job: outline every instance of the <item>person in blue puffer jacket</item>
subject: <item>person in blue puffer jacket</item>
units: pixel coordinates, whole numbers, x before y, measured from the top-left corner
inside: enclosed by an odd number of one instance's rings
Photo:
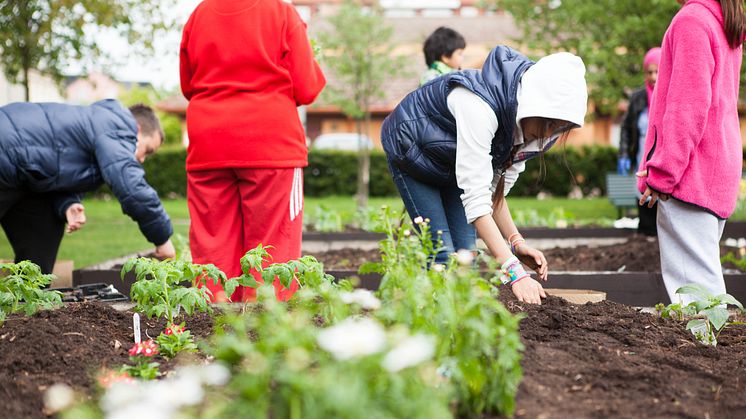
[[[83,193],[93,191],[106,183],[121,204],[123,212],[135,220],[144,236],[156,246],[155,256],[162,258],[175,257],[175,250],[169,238],[173,232],[171,223],[155,190],[147,184],[141,163],[159,148],[163,140],[163,133],[158,118],[148,106],[136,105],[128,110],[118,102],[110,99],[97,102],[90,106],[77,106],[54,103],[14,103],[0,107],[0,223],[15,253],[15,261],[29,260],[39,265],[44,273],[51,273],[66,224],[68,233],[82,228],[86,220],[81,200]]]
[[[501,280],[508,285],[519,300],[539,304],[545,295],[542,286],[525,272],[521,262],[535,270],[544,281],[549,273],[543,253],[526,244],[513,222],[505,197],[525,167],[525,160],[541,155],[572,129],[583,126],[587,107],[587,90],[583,60],[567,52],[549,55],[535,63],[509,47],[498,46],[490,52],[481,70],[465,70],[453,72],[434,79],[408,95],[384,121],[381,136],[392,176],[409,214],[414,220],[429,219],[434,242],[441,241],[442,249],[435,258],[435,263],[443,263],[454,250],[475,248],[475,228],[501,267]]]

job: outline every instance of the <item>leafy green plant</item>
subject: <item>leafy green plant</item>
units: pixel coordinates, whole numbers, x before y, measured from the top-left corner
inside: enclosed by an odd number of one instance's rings
[[[341,215],[337,212],[323,205],[320,205],[315,208],[314,215],[311,219],[311,224],[315,231],[320,232],[340,232],[344,230],[344,227]]]
[[[124,265],[121,272],[122,278],[128,272],[134,270],[136,277],[136,282],[132,285],[130,295],[132,300],[136,305],[135,310],[143,313],[149,317],[165,317],[169,324],[173,324],[182,307],[189,316],[196,310],[203,312],[211,312],[210,301],[211,293],[207,287],[198,287],[199,282],[203,280],[213,280],[224,286],[226,279],[225,274],[212,264],[206,265],[200,265],[178,260],[159,261],[147,258],[134,258],[127,261]]]
[[[179,324],[181,325],[170,324],[156,339],[157,344],[158,342],[159,353],[164,357],[170,360],[174,358],[181,352],[196,352],[198,348],[194,341],[190,331],[186,329],[184,323]]]
[[[257,302],[251,304],[251,311],[245,315],[228,314],[219,318],[209,346],[209,353],[232,369],[232,381],[220,391],[220,397],[205,397],[209,404],[203,408],[216,413],[215,417],[242,417],[247,411],[256,412],[256,417],[301,418],[316,419],[336,417],[359,418],[450,418],[450,388],[447,381],[438,375],[436,367],[429,359],[432,354],[429,338],[410,336],[406,328],[400,327],[386,329],[371,318],[348,318],[326,328],[320,328],[314,311],[306,309],[304,304],[293,305],[276,302],[272,285],[266,284],[257,288]],[[320,300],[313,288],[306,287],[292,299]],[[338,296],[333,304],[340,303]]]
[[[9,314],[22,311],[27,315],[32,315],[39,309],[51,309],[61,305],[61,294],[56,291],[50,291],[42,289],[51,283],[54,277],[50,274],[42,274],[40,266],[28,261],[24,261],[17,263],[0,263],[0,323]]]
[[[683,320],[690,317],[700,317],[689,320],[685,328],[691,331],[700,342],[715,346],[718,338],[724,328],[733,323],[728,322],[729,316],[727,304],[735,305],[743,313],[744,307],[739,301],[729,294],[712,295],[705,287],[699,284],[688,284],[676,290],[676,294],[693,296],[695,300],[685,305],[680,301],[665,307],[655,306],[660,309],[662,317]]]
[[[746,256],[742,257],[738,257],[733,253],[728,253],[721,258],[721,263],[727,263],[729,262],[734,264],[738,269],[742,271],[746,271]]]
[[[134,344],[129,352],[130,360],[135,365],[124,365],[119,371],[125,373],[131,377],[136,378],[141,378],[147,380],[155,379],[159,374],[159,363],[151,361],[153,357],[158,354],[159,349],[157,343],[151,339],[150,340]]]
[[[389,325],[403,323],[416,332],[429,334],[438,337],[435,357],[441,375],[447,378],[453,387],[459,413],[466,416],[474,416],[486,412],[510,415],[515,407],[515,395],[522,376],[520,364],[522,346],[518,332],[518,325],[521,317],[512,315],[497,299],[497,288],[487,280],[480,277],[470,260],[464,260],[459,263],[453,258],[447,266],[433,264],[432,259],[437,249],[430,237],[430,231],[426,220],[418,220],[418,228],[391,217],[389,210],[384,210],[381,220],[388,234],[388,238],[381,242],[382,262],[380,266],[369,265],[368,269],[381,269],[384,275],[378,292],[383,307],[372,315]]]

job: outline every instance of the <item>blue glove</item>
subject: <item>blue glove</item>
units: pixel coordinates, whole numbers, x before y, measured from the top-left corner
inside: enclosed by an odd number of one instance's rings
[[[631,168],[631,162],[629,158],[627,157],[620,157],[618,160],[617,169],[617,173],[621,175],[628,175]]]

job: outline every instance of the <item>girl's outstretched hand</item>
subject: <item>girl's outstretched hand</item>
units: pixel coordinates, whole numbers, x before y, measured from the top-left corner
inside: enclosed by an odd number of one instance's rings
[[[515,244],[515,256],[524,264],[535,271],[543,281],[547,281],[548,277],[548,266],[547,261],[542,252],[524,243]]]
[[[541,298],[546,298],[546,294],[543,288],[539,282],[530,277],[527,277],[512,284],[511,287],[513,293],[519,301],[534,304],[541,304]]]

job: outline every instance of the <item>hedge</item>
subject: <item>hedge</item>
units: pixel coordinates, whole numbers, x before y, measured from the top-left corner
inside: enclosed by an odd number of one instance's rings
[[[582,147],[558,147],[545,155],[543,165],[547,173],[540,179],[541,160],[537,158],[528,162],[526,170],[521,176],[511,192],[511,196],[533,196],[542,191],[555,196],[566,196],[576,184],[586,195],[596,188],[604,195],[605,191],[605,174],[616,169],[617,150],[609,146],[584,146]],[[304,171],[305,192],[306,196],[352,195],[356,193],[357,155],[353,152],[329,151],[312,151],[309,155],[309,165]],[[156,189],[161,197],[177,195],[186,196],[186,178],[185,167],[186,149],[179,147],[166,147],[147,159],[144,165],[148,183]],[[397,192],[389,174],[384,153],[375,150],[371,155],[370,196],[396,196]]]

